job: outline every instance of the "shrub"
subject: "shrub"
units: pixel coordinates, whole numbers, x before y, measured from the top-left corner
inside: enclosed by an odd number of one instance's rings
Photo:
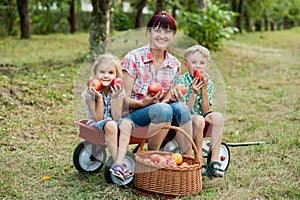
[[[178,22],[179,28],[183,30],[185,34],[197,41],[200,44],[206,47],[211,49],[215,49],[219,47],[220,43],[223,38],[230,38],[230,36],[236,32],[238,32],[237,28],[231,25],[233,19],[236,15],[235,13],[230,11],[222,10],[222,4],[214,4],[210,1],[207,1],[207,7],[205,10],[197,9],[193,12],[182,12],[182,15]]]

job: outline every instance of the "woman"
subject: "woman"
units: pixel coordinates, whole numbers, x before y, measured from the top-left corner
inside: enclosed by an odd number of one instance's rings
[[[121,66],[123,71],[123,79],[126,93],[126,101],[129,112],[128,116],[138,126],[148,126],[148,133],[151,133],[148,142],[148,150],[159,150],[160,147],[168,131],[169,130],[161,128],[172,124],[179,126],[192,137],[192,128],[191,115],[189,109],[185,104],[180,102],[183,96],[182,93],[172,89],[179,76],[180,68],[180,63],[177,58],[170,54],[167,50],[175,35],[177,30],[176,23],[173,17],[164,10],[153,15],[147,25],[146,34],[150,41],[146,46],[133,50],[126,55],[121,62]],[[191,145],[181,134],[177,134],[176,137],[184,154],[190,155],[192,151]],[[148,86],[153,83],[158,83],[163,87],[163,92],[159,92],[154,96],[149,96],[147,92]]]

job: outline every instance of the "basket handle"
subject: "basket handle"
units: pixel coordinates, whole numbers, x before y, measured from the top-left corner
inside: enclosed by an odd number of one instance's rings
[[[194,158],[196,163],[200,163],[200,160],[198,156],[198,150],[194,142],[190,136],[182,129],[178,127],[169,125],[165,125],[162,129],[172,129],[176,131],[176,133],[180,133],[184,135],[190,142],[192,144],[192,148],[194,151]],[[148,138],[148,133],[145,138],[144,138],[140,144],[139,149],[138,147],[137,153],[142,153],[143,148]]]

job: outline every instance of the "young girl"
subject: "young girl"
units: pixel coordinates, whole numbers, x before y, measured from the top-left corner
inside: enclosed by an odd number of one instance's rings
[[[88,118],[88,125],[94,126],[96,128],[101,132],[105,134],[105,139],[110,153],[114,162],[110,170],[113,175],[122,180],[124,180],[132,176],[133,174],[126,166],[123,162],[125,157],[130,138],[131,132],[133,128],[133,124],[129,119],[121,118],[122,114],[123,101],[125,96],[124,86],[121,84],[117,84],[112,87],[111,84],[113,79],[121,77],[122,73],[119,62],[116,58],[110,54],[102,54],[94,62],[93,70],[94,78],[100,79],[103,87],[97,92],[94,87],[88,86],[81,96],[86,100],[86,111]],[[120,135],[118,138],[118,131],[120,131]]]

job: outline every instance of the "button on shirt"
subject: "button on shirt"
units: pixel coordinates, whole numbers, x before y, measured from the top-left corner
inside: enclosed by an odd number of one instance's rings
[[[121,64],[122,70],[127,71],[130,75],[134,77],[135,79],[133,87],[131,94],[131,98],[141,100],[147,93],[148,86],[152,83],[159,83],[163,89],[163,93],[165,96],[168,91],[176,82],[179,76],[180,68],[180,63],[177,58],[165,51],[165,58],[163,62],[156,73],[155,72],[150,44],[145,46],[134,50],[130,52],[122,59]]]

